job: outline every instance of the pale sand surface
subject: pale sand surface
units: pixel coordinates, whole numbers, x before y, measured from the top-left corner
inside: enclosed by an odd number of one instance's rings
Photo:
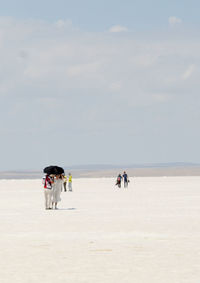
[[[7,283],[52,282],[59,283],[63,282],[76,283],[200,283],[200,177],[160,177],[158,178],[133,178],[128,189],[117,189],[114,185],[114,179],[75,179],[73,183],[74,192],[62,193],[62,201],[59,205],[60,210],[48,211],[44,210],[44,203],[43,192],[40,180],[0,180],[0,283]]]

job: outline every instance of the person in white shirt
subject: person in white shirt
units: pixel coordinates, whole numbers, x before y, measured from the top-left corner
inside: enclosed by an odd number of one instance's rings
[[[54,180],[53,187],[53,194],[52,207],[52,209],[54,205],[55,209],[57,209],[57,203],[61,201],[61,198],[60,197],[63,185],[63,179],[62,175],[56,175],[55,182]]]
[[[45,209],[52,209],[52,195],[53,189],[52,191],[53,178],[51,176],[47,175],[46,174],[43,178],[44,191],[45,203]]]

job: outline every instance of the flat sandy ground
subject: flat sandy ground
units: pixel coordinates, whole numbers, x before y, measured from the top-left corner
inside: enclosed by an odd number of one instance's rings
[[[133,178],[128,189],[117,189],[114,185],[114,179],[74,179],[73,186],[74,192],[62,193],[62,201],[59,205],[59,210],[48,211],[44,210],[44,199],[42,186],[40,180],[0,180],[0,283],[29,283],[33,282],[52,283],[138,283],[200,283],[200,177],[160,177],[158,178]]]

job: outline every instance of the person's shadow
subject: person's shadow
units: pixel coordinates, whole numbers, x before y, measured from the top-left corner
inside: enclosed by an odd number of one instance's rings
[[[76,208],[58,208],[58,210],[76,210]]]

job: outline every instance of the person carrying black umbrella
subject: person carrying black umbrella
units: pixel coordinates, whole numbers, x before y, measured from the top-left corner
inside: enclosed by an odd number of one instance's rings
[[[57,203],[61,201],[61,198],[60,197],[63,185],[63,176],[61,175],[56,175],[53,185],[53,193],[52,208],[55,207],[55,209],[59,209],[57,207]]]
[[[53,205],[57,210],[57,204],[60,200],[61,201],[60,195],[62,190],[63,182],[63,178],[64,170],[62,167],[56,166],[51,166],[53,165],[46,167],[43,170],[43,171],[49,179],[49,175],[54,176],[51,181],[49,186],[51,185],[52,190],[50,200],[51,198],[52,207],[53,209]],[[47,207],[51,209],[48,202],[48,204]],[[49,197],[48,200],[49,202]]]

